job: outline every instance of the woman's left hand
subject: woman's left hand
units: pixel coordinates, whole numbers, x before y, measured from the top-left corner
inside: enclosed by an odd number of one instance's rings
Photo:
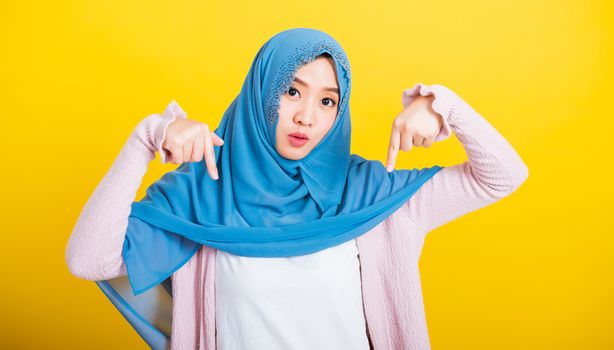
[[[418,147],[423,146],[429,148],[434,141],[443,126],[443,117],[432,109],[433,95],[425,96],[420,95],[415,98],[393,121],[390,143],[386,165],[386,171],[391,172],[394,168],[397,155],[399,150],[408,151],[412,148],[412,144]]]

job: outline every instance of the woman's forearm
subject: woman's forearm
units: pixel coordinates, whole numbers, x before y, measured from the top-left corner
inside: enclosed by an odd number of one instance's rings
[[[443,116],[444,126],[436,140],[447,139],[453,132],[464,147],[468,160],[457,165],[445,167],[424,184],[408,202],[406,208],[413,220],[420,223],[427,232],[455,218],[494,202],[514,192],[528,178],[528,168],[512,146],[491,124],[453,91],[442,85],[429,85],[418,84],[404,91],[403,103],[408,105],[416,96],[434,94],[434,98],[432,108]]]
[[[154,114],[145,118],[139,123],[123,146],[114,162],[94,191],[83,208],[69,239],[66,249],[66,261],[71,273],[78,277],[90,280],[103,280],[126,274],[122,256],[122,252],[131,206],[151,160],[155,159],[156,151],[161,151],[161,162],[166,163],[166,155],[161,148],[166,129],[175,118],[181,111],[173,100],[162,115]]]

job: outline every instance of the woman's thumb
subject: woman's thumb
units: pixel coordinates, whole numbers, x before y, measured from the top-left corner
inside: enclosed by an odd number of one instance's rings
[[[219,137],[218,135],[213,132],[211,132],[212,140],[214,145],[219,146],[223,145],[224,144],[224,140]]]

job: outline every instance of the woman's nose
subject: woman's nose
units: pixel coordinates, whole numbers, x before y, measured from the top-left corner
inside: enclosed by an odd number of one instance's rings
[[[314,118],[312,110],[309,108],[301,108],[303,109],[299,110],[295,117],[295,122],[305,125],[310,126],[314,123],[313,122]]]
[[[297,123],[308,126],[311,126],[312,123],[311,122],[309,119],[309,118],[298,117],[297,119]]]

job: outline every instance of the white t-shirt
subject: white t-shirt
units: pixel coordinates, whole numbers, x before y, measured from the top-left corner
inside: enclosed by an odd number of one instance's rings
[[[260,258],[236,256],[218,249],[216,256],[215,276],[217,348],[223,350],[265,349],[269,350],[334,349],[369,350],[362,300],[358,252],[355,240],[350,240],[341,244],[312,254],[285,258]]]

